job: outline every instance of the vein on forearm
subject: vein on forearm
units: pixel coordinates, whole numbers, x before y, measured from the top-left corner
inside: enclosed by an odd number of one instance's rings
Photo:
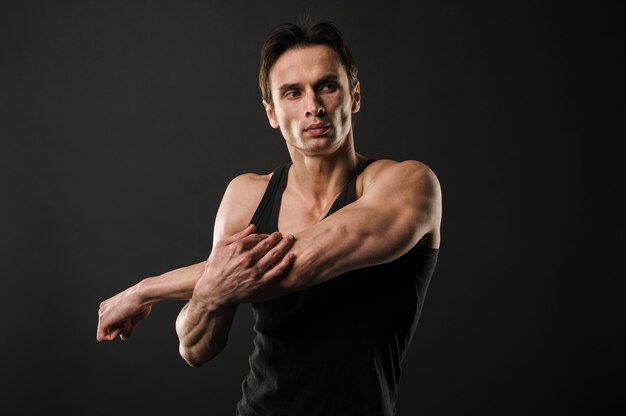
[[[230,304],[214,307],[196,301],[192,299],[183,307],[176,321],[176,330],[180,343],[180,353],[191,365],[198,366],[212,358],[222,351],[226,344],[231,323],[237,304]]]

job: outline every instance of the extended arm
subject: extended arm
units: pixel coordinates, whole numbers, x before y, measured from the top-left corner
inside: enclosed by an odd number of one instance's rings
[[[101,302],[98,315],[97,341],[113,341],[118,336],[124,340],[129,338],[138,324],[149,315],[153,304],[165,300],[181,300],[190,298],[196,283],[202,274],[206,261],[176,269],[155,277],[149,277],[108,299]]]
[[[141,321],[149,316],[153,304],[160,301],[169,300],[191,300],[196,284],[206,271],[208,261],[203,261],[186,267],[182,267],[154,277],[147,278],[119,293],[101,302],[98,313],[98,324],[96,337],[98,341],[114,341],[118,336],[123,340],[127,340]],[[214,242],[227,238],[229,244],[247,237],[255,231],[251,229],[242,231],[246,226],[252,214],[250,207],[254,205],[254,198],[260,198],[260,193],[247,188],[241,189],[241,180],[233,180],[226,191],[217,216],[214,238]],[[252,237],[252,243],[247,246],[248,250],[267,236]],[[252,199],[247,202],[246,198]]]

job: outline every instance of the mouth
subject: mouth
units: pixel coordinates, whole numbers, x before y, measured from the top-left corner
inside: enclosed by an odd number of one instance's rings
[[[318,123],[309,126],[303,130],[310,136],[320,136],[324,134],[331,128],[331,124]]]

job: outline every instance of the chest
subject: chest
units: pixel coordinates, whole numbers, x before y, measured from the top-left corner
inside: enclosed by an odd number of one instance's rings
[[[338,194],[324,201],[307,201],[297,197],[295,193],[286,188],[282,195],[278,217],[278,230],[284,234],[295,234],[320,222],[323,218],[362,196],[362,182],[360,174],[356,179],[347,184],[345,188]],[[352,190],[348,189],[352,186]]]
[[[324,206],[320,204],[316,206],[311,206],[287,195],[283,195],[280,206],[278,218],[278,229],[283,235],[290,234],[295,234],[319,222],[326,215],[333,202]]]

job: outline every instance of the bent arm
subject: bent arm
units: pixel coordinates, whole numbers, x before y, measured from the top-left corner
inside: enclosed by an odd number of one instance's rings
[[[417,161],[399,162],[386,162],[364,182],[363,195],[359,199],[337,211],[318,223],[295,235],[296,241],[290,251],[296,257],[293,266],[286,277],[267,287],[259,296],[263,299],[268,299],[318,284],[351,270],[381,264],[397,259],[419,243],[438,249],[441,217],[441,191],[438,179],[428,167]]]
[[[196,368],[218,355],[226,345],[230,328],[238,306],[237,302],[215,307],[191,299],[180,312],[176,321],[176,331],[179,338],[179,353],[190,366]]]
[[[213,249],[195,286],[190,301],[181,309],[176,322],[176,330],[179,340],[179,353],[190,366],[199,367],[219,354],[226,345],[231,325],[239,303],[237,298],[232,298],[227,302],[215,302],[210,299],[224,299],[223,292],[232,293],[233,286],[243,293],[254,290],[268,279],[282,275],[290,263],[291,255],[283,259],[283,255],[291,246],[294,238],[284,238],[278,233],[267,235],[254,234],[255,226],[246,227],[264,191],[264,183],[252,180],[246,175],[232,181],[227,188],[216,217]]]

